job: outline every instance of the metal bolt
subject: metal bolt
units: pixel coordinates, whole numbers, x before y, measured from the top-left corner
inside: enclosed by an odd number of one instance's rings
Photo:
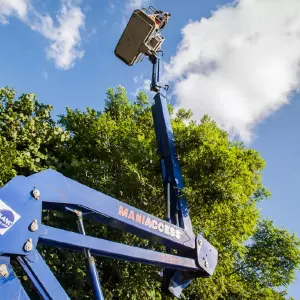
[[[198,242],[198,246],[201,247],[203,242],[201,242],[203,241],[199,239]]]
[[[209,266],[209,264],[207,260],[206,259],[204,265],[207,269]]]
[[[31,251],[33,247],[32,241],[31,237],[30,239],[28,239],[26,243],[24,245],[24,250],[27,252]]]
[[[5,264],[1,264],[0,267],[0,275],[4,277],[8,277],[9,273],[8,272],[7,266]]]
[[[30,229],[33,233],[34,232],[38,230],[38,221],[35,219],[34,219],[31,224],[30,227]]]
[[[38,189],[34,189],[32,192],[33,197],[37,200],[39,200],[40,196],[40,191]]]

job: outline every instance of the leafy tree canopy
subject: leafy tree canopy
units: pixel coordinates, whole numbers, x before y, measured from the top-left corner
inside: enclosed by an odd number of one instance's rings
[[[244,144],[230,141],[226,132],[222,130],[206,115],[199,123],[191,120],[191,112],[181,109],[175,113],[173,106],[169,106],[176,143],[186,187],[185,192],[187,196],[195,233],[202,233],[219,250],[219,261],[215,275],[208,279],[196,279],[184,292],[186,299],[287,299],[287,288],[293,281],[300,262],[300,242],[298,238],[284,229],[276,227],[271,220],[262,220],[256,204],[270,195],[262,183],[262,173],[265,163],[257,151],[246,148]],[[84,112],[67,108],[66,113],[60,116],[57,124],[51,117],[52,106],[38,103],[34,94],[24,94],[15,100],[15,91],[6,87],[0,90],[0,186],[16,175],[26,175],[48,168],[54,168],[71,178],[164,219],[165,205],[150,104],[147,95],[141,91],[134,102],[129,101],[125,88],[108,89],[104,111],[97,111],[88,107]],[[161,293],[161,279],[158,268],[120,261],[98,258],[97,263],[106,299],[171,299]],[[91,297],[90,289],[84,280],[85,270],[81,254],[44,247],[40,250],[71,297],[78,299],[87,299]],[[151,249],[162,249],[162,247],[125,233],[90,222],[85,222],[88,234]],[[44,222],[53,226],[76,230],[75,220],[69,216],[62,218],[60,211],[44,215]]]

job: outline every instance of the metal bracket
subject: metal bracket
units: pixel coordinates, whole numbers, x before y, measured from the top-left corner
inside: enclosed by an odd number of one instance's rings
[[[217,265],[217,262],[216,257],[218,256],[218,252],[202,235],[198,235],[196,238],[197,256],[198,263],[199,265],[205,272],[203,272],[207,277],[211,276],[214,272]]]

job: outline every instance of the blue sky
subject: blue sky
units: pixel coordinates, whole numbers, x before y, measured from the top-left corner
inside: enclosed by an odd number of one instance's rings
[[[166,40],[163,45],[164,52],[164,78],[172,84],[172,102],[178,107],[192,108],[195,119],[200,119],[204,113],[208,113],[233,136],[243,139],[252,147],[260,152],[266,162],[263,181],[272,193],[272,198],[261,204],[262,216],[274,218],[276,225],[284,227],[300,235],[298,190],[300,175],[300,147],[299,130],[300,96],[296,92],[300,85],[299,71],[300,53],[300,4],[298,0],[242,0],[234,5],[225,5],[227,1],[201,1],[196,0],[182,1],[160,0],[158,8],[171,12],[172,18],[164,33]],[[146,62],[129,68],[114,56],[114,49],[132,9],[149,3],[158,7],[158,3],[142,0],[111,1],[83,0],[0,0],[0,30],[1,44],[0,67],[0,86],[7,85],[16,89],[18,93],[35,92],[40,102],[53,104],[55,116],[64,112],[66,106],[83,110],[87,105],[100,110],[104,106],[105,93],[108,87],[116,87],[120,84],[126,87],[132,99],[137,90],[144,87],[150,77],[151,65]],[[298,280],[290,289],[290,294],[300,300],[300,273]]]

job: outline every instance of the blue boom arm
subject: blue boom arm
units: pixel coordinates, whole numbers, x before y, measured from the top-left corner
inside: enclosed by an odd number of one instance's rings
[[[142,262],[166,268],[178,269],[187,272],[193,277],[207,277],[213,274],[216,264],[216,250],[201,236],[195,237],[192,233],[132,207],[74,181],[53,170],[47,170],[28,177],[17,176],[0,190],[0,197],[7,207],[5,211],[10,211],[21,216],[18,220],[10,218],[11,224],[0,238],[0,244],[1,254],[7,257],[18,256],[18,260],[27,273],[41,295],[47,294],[52,295],[49,299],[60,299],[63,290],[57,287],[59,284],[36,250],[37,243],[79,251],[89,249],[91,254],[137,262]],[[140,236],[165,245],[171,248],[180,250],[188,254],[184,256],[178,256],[130,246],[42,225],[41,220],[42,209],[60,209],[71,209],[82,212],[83,218],[90,218],[126,231],[134,233]],[[3,282],[0,282],[0,291],[6,288],[6,283],[13,275],[8,278],[2,276]],[[40,192],[40,197],[37,201],[32,195],[32,191],[37,188]],[[2,208],[1,213],[1,219],[9,218]],[[33,231],[31,226],[34,221],[37,225],[37,229]]]
[[[16,260],[25,271],[42,299],[70,299],[36,249],[38,243],[83,252],[86,257],[94,294],[96,299],[104,299],[95,265],[94,255],[145,263],[154,265],[165,269],[164,282],[170,292],[179,297],[182,290],[191,280],[197,277],[208,277],[213,274],[217,264],[217,250],[201,235],[195,236],[192,230],[186,199],[182,193],[183,182],[179,164],[175,149],[172,129],[165,99],[159,93],[154,97],[153,115],[163,175],[163,181],[167,202],[167,212],[166,221],[158,218],[72,180],[53,170],[47,170],[27,177],[17,176],[0,189],[0,294],[2,299],[29,299],[26,293],[11,267],[11,260]],[[134,234],[138,236],[166,246],[166,253],[131,246],[85,235],[83,224],[83,219],[90,219]],[[78,219],[79,233],[72,232],[43,225],[41,221],[43,209],[52,210],[65,210],[74,213]],[[171,249],[177,250],[176,255],[171,253]]]

